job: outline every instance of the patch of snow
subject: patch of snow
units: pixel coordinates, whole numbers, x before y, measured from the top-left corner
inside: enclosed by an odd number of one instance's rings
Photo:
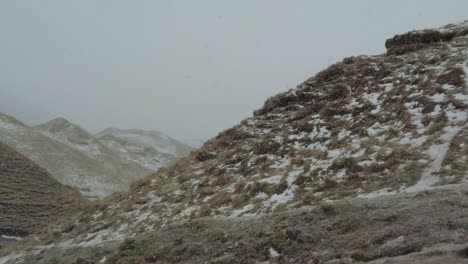
[[[250,204],[245,205],[243,208],[242,208],[232,211],[231,216],[232,217],[236,217],[240,216],[253,209],[254,209],[254,205]]]
[[[399,141],[400,144],[407,144],[413,147],[417,147],[421,146],[427,141],[428,137],[429,136],[425,135],[417,137],[416,138],[412,136],[412,133],[407,132],[409,133],[404,134],[403,139],[402,137]]]
[[[262,192],[258,193],[254,198],[254,199],[263,200],[268,198],[268,195],[266,193]]]
[[[293,184],[296,180],[299,175],[301,174],[302,170],[297,170],[290,172],[287,177],[286,181],[287,181],[289,187],[293,185]]]
[[[374,105],[378,105],[379,104],[378,99],[378,98],[380,95],[380,93],[364,93],[362,96],[363,98],[368,100],[369,101]]]
[[[381,106],[379,105],[377,105],[377,107],[371,111],[371,114],[376,114],[381,112],[382,110]]]
[[[260,181],[259,179],[259,182],[264,183],[272,184],[276,185],[280,183],[282,176],[276,175],[277,176],[273,176],[261,179]]]
[[[272,247],[269,248],[269,253],[271,258],[276,258],[280,256],[280,254]]]
[[[434,102],[439,103],[444,102],[446,99],[446,95],[443,93],[436,93],[438,94],[433,94],[435,95],[431,96],[431,98]]]
[[[350,108],[355,107],[361,107],[362,105],[358,102],[356,98],[353,98],[349,104]]]
[[[291,200],[295,197],[295,192],[298,187],[297,185],[293,185],[280,194],[274,194],[267,200],[262,203],[266,206],[274,209],[277,205],[286,203]]]
[[[151,201],[150,202],[151,204],[160,203],[162,200],[162,198],[154,193],[157,193],[154,191],[150,192],[149,192],[147,196],[149,197]]]
[[[453,111],[448,111],[447,110],[446,115],[449,121],[455,123],[459,122],[464,121],[467,119],[468,114],[466,111],[458,110],[451,110]]]
[[[355,153],[349,156],[354,157],[360,157],[364,155],[366,151],[366,150],[365,148],[361,148],[360,150]]]
[[[385,130],[381,125],[379,122],[374,123],[370,128],[369,126],[367,133],[368,131],[369,136],[375,136],[379,134]]]
[[[457,94],[453,94],[453,97],[457,100],[464,102],[466,104],[468,104],[468,96],[467,94],[459,93],[455,93]]]
[[[465,75],[465,82],[468,86],[468,61],[465,61],[464,65],[463,63],[463,68]],[[468,54],[468,50],[465,50],[464,54]]]
[[[186,208],[180,213],[183,215],[189,216],[192,212],[196,210],[196,207],[195,206],[191,206]]]
[[[11,263],[16,263],[22,260],[23,254],[21,253],[17,253],[19,254],[13,254],[4,256],[0,256],[0,264],[5,264],[10,262]]]
[[[346,169],[343,169],[339,171],[335,174],[335,178],[338,180],[342,180],[346,175]]]
[[[271,166],[270,167],[274,169],[281,169],[285,168],[289,165],[290,161],[290,159],[286,158],[282,158],[282,159],[275,161],[275,163]]]
[[[393,247],[391,248],[396,247],[402,244],[405,240],[404,236],[400,236],[392,240],[387,241],[382,247]]]
[[[312,132],[309,135],[310,138],[323,137],[330,137],[331,133],[325,126],[321,126],[320,124],[320,127],[316,126],[314,126],[314,128]]]
[[[439,138],[445,141],[444,143],[436,145],[432,145],[425,153],[429,156],[432,161],[428,168],[426,168],[422,175],[420,180],[416,184],[405,189],[404,191],[410,193],[415,192],[419,192],[428,189],[440,180],[437,175],[440,171],[443,160],[450,146],[450,142],[453,138],[461,129],[461,127],[453,127],[449,126],[444,129],[444,134]]]
[[[364,194],[360,194],[356,197],[361,198],[373,198],[383,196],[393,195],[397,193],[396,191],[390,191],[390,188],[386,188],[372,192]]]
[[[350,131],[343,129],[342,129],[337,136],[338,140],[342,140],[343,139],[351,134],[351,131]]]
[[[434,109],[431,113],[431,116],[434,116],[432,117],[436,116],[441,113],[441,108],[440,104],[437,104]]]
[[[22,240],[22,237],[14,236],[2,235],[2,238],[10,240],[15,240],[17,241]]]
[[[154,213],[150,210],[147,211],[142,213],[140,213],[135,217],[134,222],[136,224],[140,223],[141,222],[145,221],[152,218],[153,214]]]
[[[99,231],[101,232],[99,232],[94,238],[92,234],[88,234],[88,239],[84,241],[77,244],[76,246],[83,247],[91,247],[98,246],[106,242],[115,241],[123,241],[124,239],[124,234],[107,232],[109,233]]]
[[[328,153],[328,158],[334,158],[332,159],[339,157],[341,154],[342,156],[343,150],[339,149],[332,149],[334,150],[329,150]]]
[[[443,86],[442,84],[442,89],[449,91],[456,89],[457,88],[453,85],[448,84],[444,84]]]
[[[382,85],[384,88],[385,92],[391,92],[389,91],[393,90],[394,86],[393,83],[387,83]]]

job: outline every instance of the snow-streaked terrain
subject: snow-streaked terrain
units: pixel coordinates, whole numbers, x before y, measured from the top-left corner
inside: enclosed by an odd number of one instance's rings
[[[128,189],[128,183],[143,176],[148,172],[137,164],[124,160],[101,144],[94,144],[93,140],[86,141],[81,138],[82,134],[75,134],[76,131],[72,129],[68,130],[68,126],[63,130],[59,130],[58,134],[53,134],[54,130],[46,132],[44,126],[32,128],[9,116],[0,113],[0,141],[4,142],[32,160],[44,168],[56,179],[62,183],[77,188],[85,195],[101,197],[108,195],[116,191]],[[70,132],[68,137],[66,132]]]
[[[30,127],[11,117],[0,113],[0,140],[22,153],[49,171],[51,175],[62,183],[78,188],[83,194],[93,197],[104,197],[114,192],[126,190],[130,183],[174,161],[185,154],[191,149],[163,135],[159,136],[156,132],[150,132],[138,138],[136,134],[118,139],[115,143],[122,145],[115,146],[113,141],[103,134],[98,138],[76,125],[63,118],[58,118],[41,125]]]
[[[99,142],[90,134],[86,131],[80,127],[76,125],[71,123],[63,118],[58,118],[50,121],[44,124],[36,126],[35,129],[36,129],[46,136],[58,141],[78,150],[88,156],[96,158],[102,154],[100,149],[101,147]]]
[[[135,129],[126,130],[115,128],[108,128],[97,134],[96,138],[105,145],[119,154],[122,158],[130,160],[139,164],[149,170],[156,171],[162,167],[188,154],[192,149],[192,148],[160,132],[154,131],[147,131]]]

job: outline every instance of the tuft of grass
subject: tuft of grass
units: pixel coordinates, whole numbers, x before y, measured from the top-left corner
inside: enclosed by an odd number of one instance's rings
[[[260,142],[255,144],[253,150],[256,155],[269,154],[274,154],[278,151],[281,146],[281,144],[277,142],[270,139],[265,139]]]
[[[330,217],[335,216],[336,214],[336,210],[333,204],[327,202],[324,202],[320,203],[320,209],[325,216]]]
[[[458,66],[454,66],[450,68],[444,74],[440,75],[437,79],[437,83],[442,84],[448,84],[460,87],[465,84],[464,83],[464,77],[465,73],[462,67]]]
[[[220,192],[222,193],[218,193],[211,198],[208,203],[211,208],[215,208],[229,203],[232,201],[231,194],[226,192]]]
[[[448,121],[448,119],[445,113],[446,112],[442,112],[436,116],[433,121],[426,130],[425,133],[427,135],[432,135],[442,130],[446,125]]]

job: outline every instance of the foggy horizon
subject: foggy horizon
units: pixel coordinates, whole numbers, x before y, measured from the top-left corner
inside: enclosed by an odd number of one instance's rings
[[[329,65],[349,56],[382,54],[385,50],[384,43],[387,38],[416,29],[438,27],[465,20],[468,7],[467,1],[395,1],[383,3],[374,1],[330,1],[324,2],[298,1],[294,6],[281,1],[232,2],[222,3],[215,1],[188,2],[184,1],[98,1],[5,1],[0,4],[0,28],[2,35],[0,45],[1,92],[11,93],[22,101],[33,104],[55,117],[63,117],[94,133],[110,127],[157,130],[179,139],[208,139],[248,117],[269,97],[294,87]]]

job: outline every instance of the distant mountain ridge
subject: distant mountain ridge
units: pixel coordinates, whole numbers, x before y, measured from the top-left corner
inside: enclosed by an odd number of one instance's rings
[[[72,147],[88,154],[91,156],[98,156],[100,153],[99,148],[99,144],[95,138],[89,133],[80,127],[74,124],[63,118],[56,118],[44,124],[38,125],[33,128],[43,133],[42,134]]]
[[[135,162],[146,168],[146,169],[155,171],[181,157],[188,155],[193,149],[189,146],[170,137],[158,131],[148,131],[137,129],[130,129],[108,128],[96,134],[96,138],[108,147],[119,153],[121,157]]]
[[[186,151],[191,150],[178,145],[173,147],[174,151],[173,155],[165,154],[161,156],[154,148],[156,144],[145,146],[145,142],[129,143],[122,139],[121,143],[126,146],[130,144],[135,148],[128,148],[128,153],[137,153],[141,150],[148,149],[153,151],[146,151],[144,156],[134,154],[141,159],[131,159],[130,155],[126,156],[114,149],[107,138],[101,140],[77,125],[63,118],[57,118],[41,125],[30,127],[12,117],[0,113],[0,142],[6,143],[48,170],[52,176],[64,184],[78,188],[82,193],[88,196],[104,197],[116,191],[122,191],[127,189],[130,183],[162,167],[175,160]],[[174,140],[169,140],[167,144],[175,144]],[[151,166],[142,166],[150,163]],[[165,147],[170,150],[172,146]]]

